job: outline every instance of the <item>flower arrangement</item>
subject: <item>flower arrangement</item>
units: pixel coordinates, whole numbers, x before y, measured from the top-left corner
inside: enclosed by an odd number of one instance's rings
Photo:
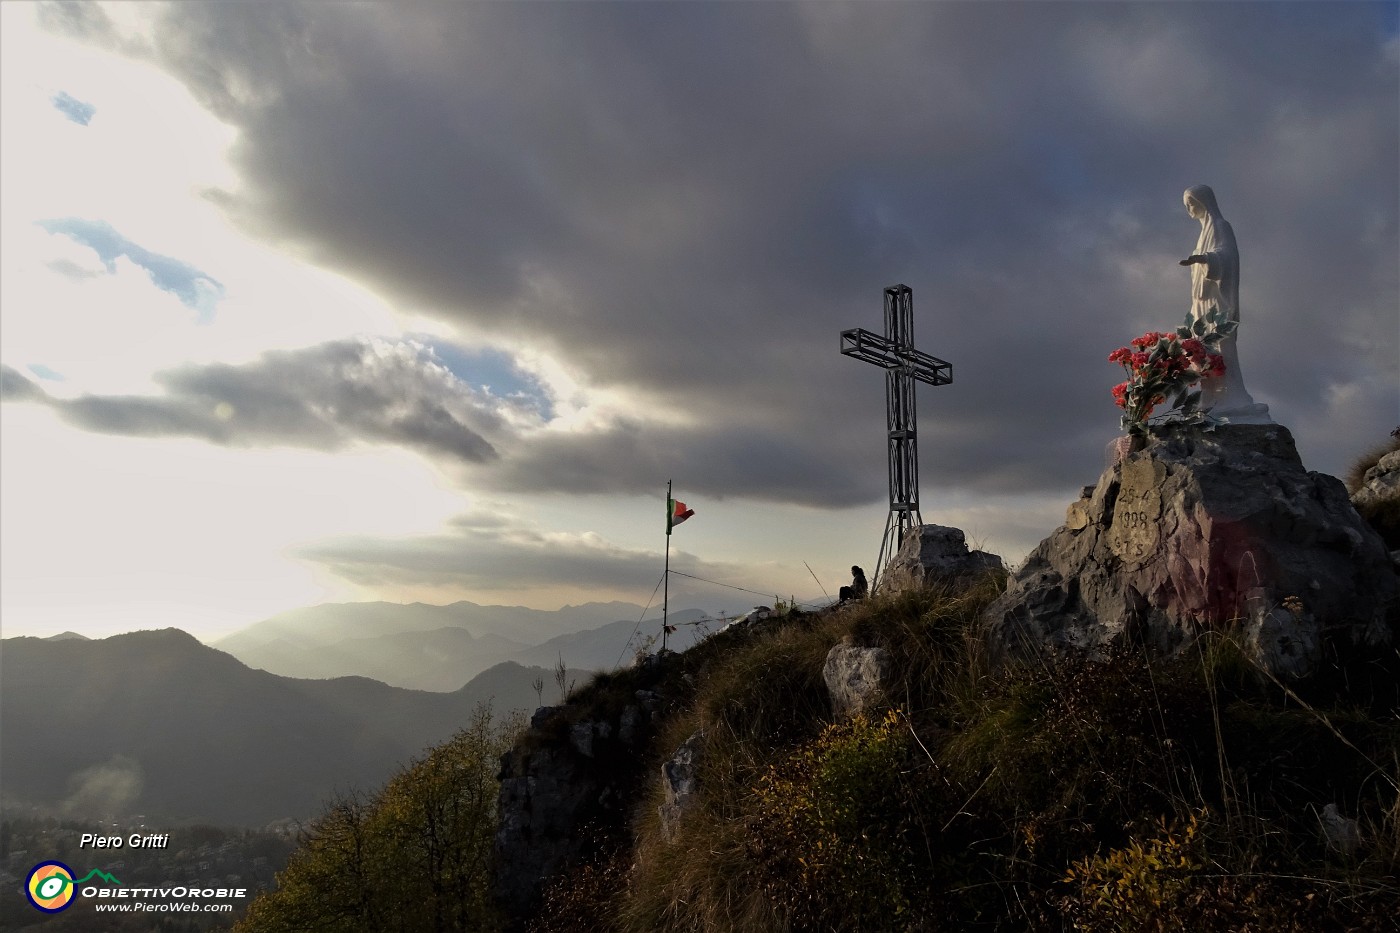
[[[1114,401],[1123,411],[1122,426],[1131,435],[1144,435],[1155,407],[1170,400],[1176,413],[1175,420],[1189,421],[1200,420],[1204,415],[1196,408],[1201,390],[1192,388],[1204,377],[1218,377],[1225,372],[1224,359],[1216,350],[1221,340],[1233,333],[1239,324],[1225,319],[1218,309],[1212,309],[1202,318],[1189,317],[1174,333],[1149,332],[1112,352],[1107,360],[1122,365],[1128,378],[1112,389]]]

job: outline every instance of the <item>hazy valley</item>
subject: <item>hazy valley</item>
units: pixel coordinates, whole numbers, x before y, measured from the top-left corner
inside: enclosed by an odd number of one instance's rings
[[[590,672],[630,661],[640,607],[618,603],[568,607],[557,612],[458,603],[451,606],[365,604],[313,607],[268,619],[209,647],[179,629],[136,632],[95,640],[67,633],[50,639],[8,638],[0,652],[0,776],[7,812],[109,819],[144,813],[149,821],[254,826],[313,815],[335,792],[378,787],[401,766],[461,728],[478,704],[489,703],[499,716],[559,701],[563,687],[586,680]],[[673,645],[688,646],[698,634],[701,611],[674,612]],[[659,628],[659,620],[649,619],[642,633]],[[559,660],[567,665],[560,685]]]
[[[643,608],[629,603],[592,603],[549,611],[458,602],[446,606],[375,602],[321,605],[280,614],[211,644],[251,666],[288,677],[311,678],[362,676],[412,690],[455,691],[482,672],[505,661],[552,669],[562,659],[569,668],[608,669],[630,660],[640,639],[659,634],[660,613],[653,610],[639,626]],[[687,647],[701,634],[701,627],[692,624],[706,615],[692,609],[671,613],[676,646]]]

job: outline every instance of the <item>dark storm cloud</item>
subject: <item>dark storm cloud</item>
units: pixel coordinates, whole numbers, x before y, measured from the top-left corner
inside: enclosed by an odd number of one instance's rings
[[[684,470],[691,488],[812,503],[878,499],[885,489],[882,378],[878,370],[837,356],[837,332],[856,325],[879,330],[881,287],[901,281],[914,287],[918,344],[955,364],[955,385],[919,392],[925,483],[985,491],[1061,490],[1092,480],[1118,419],[1107,390],[1120,377],[1106,353],[1146,329],[1175,325],[1187,310],[1187,274],[1177,266],[1198,235],[1179,198],[1189,184],[1212,184],[1239,238],[1244,260],[1241,349],[1249,385],[1331,470],[1395,422],[1400,108],[1393,29],[1386,4],[1216,4],[1208,18],[1181,4],[689,4],[251,5],[173,4],[154,32],[151,54],[239,133],[240,190],[217,197],[242,222],[464,329],[535,343],[596,384],[623,387],[692,417],[686,432],[635,419],[602,434],[544,435],[515,449],[487,479],[505,488],[638,489]],[[1336,418],[1335,398],[1349,398],[1350,420]],[[66,15],[90,33],[94,17]]]
[[[419,345],[373,340],[343,340],[296,351],[270,351],[256,361],[241,365],[190,366],[156,375],[166,392],[159,396],[85,396],[69,400],[45,398],[68,422],[99,433],[150,437],[173,436],[197,437],[226,446],[286,445],[335,450],[356,441],[403,446],[443,462],[478,463],[494,459],[498,454],[482,433],[500,428],[500,419],[491,399],[469,390]],[[32,384],[7,367],[3,372],[6,394],[14,387],[16,400],[45,396]]]
[[[540,433],[521,440],[508,457],[509,469],[492,470],[480,480],[499,491],[532,493],[546,491],[625,494],[654,489],[657,477],[674,473],[685,478],[686,488],[716,498],[739,494],[778,502],[837,507],[858,504],[868,498],[857,473],[848,466],[840,438],[804,438],[785,431],[748,427],[740,421],[731,427],[680,428],[624,421],[587,434]],[[882,436],[855,434],[873,449],[882,441]]]

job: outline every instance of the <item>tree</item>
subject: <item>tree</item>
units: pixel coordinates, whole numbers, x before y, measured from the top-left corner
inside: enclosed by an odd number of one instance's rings
[[[497,928],[490,898],[490,856],[496,821],[497,763],[519,728],[519,722],[493,723],[489,706],[479,707],[468,726],[398,773],[370,799],[354,794],[337,796],[310,826],[272,891],[259,897],[235,929],[239,933],[286,933],[323,930],[350,933],[382,933],[386,931],[449,933]]]

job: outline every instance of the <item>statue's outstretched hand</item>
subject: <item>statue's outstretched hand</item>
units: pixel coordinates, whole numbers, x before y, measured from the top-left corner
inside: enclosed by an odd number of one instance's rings
[[[1194,254],[1178,262],[1183,266],[1187,266],[1207,262],[1206,257],[1198,254]]]

